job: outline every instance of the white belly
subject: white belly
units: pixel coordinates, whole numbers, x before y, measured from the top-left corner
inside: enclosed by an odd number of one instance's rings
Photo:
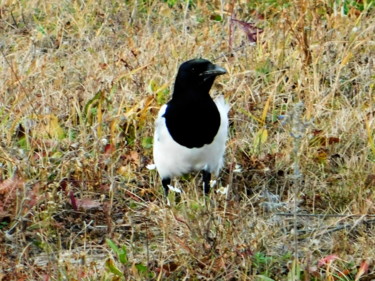
[[[194,148],[190,149],[175,142],[170,135],[166,126],[165,118],[161,116],[165,113],[166,105],[163,106],[160,110],[155,124],[156,126],[154,138],[154,159],[158,172],[162,178],[170,178],[194,171],[199,171],[204,169],[209,172],[217,174],[223,165],[223,158],[225,150],[225,145],[227,137],[228,125],[228,119],[227,114],[229,110],[229,105],[226,104],[223,97],[219,97],[215,101],[219,111],[221,119],[221,123],[217,134],[211,144],[207,144],[200,148]]]

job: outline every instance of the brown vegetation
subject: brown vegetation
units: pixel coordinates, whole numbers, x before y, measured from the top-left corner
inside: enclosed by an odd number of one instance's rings
[[[248,1],[213,1],[209,5],[204,1],[57,1],[4,1],[0,5],[0,211],[0,280],[353,280],[374,280],[375,234],[374,220],[375,152],[374,46],[375,23],[374,1]],[[153,121],[160,106],[168,100],[179,63],[195,57],[205,57],[225,67],[229,73],[217,80],[213,93],[223,93],[231,105],[231,133],[227,148],[225,167],[215,189],[226,192],[213,192],[207,200],[203,197],[199,177],[182,178],[174,184],[184,190],[179,199],[171,194],[171,207],[166,206],[160,181],[155,170],[146,169],[152,162]]]

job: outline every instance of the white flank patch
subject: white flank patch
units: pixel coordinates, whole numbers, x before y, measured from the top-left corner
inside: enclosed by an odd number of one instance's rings
[[[174,187],[170,185],[168,185],[168,187],[172,192],[181,193],[181,190],[178,188]]]
[[[229,187],[227,186],[225,187],[221,187],[216,191],[221,194],[226,195],[228,192]]]
[[[155,170],[156,169],[156,165],[154,164],[149,164],[145,167],[149,170]]]
[[[232,171],[235,173],[241,173],[242,171],[242,167],[238,164],[236,164],[235,167],[236,168]]]

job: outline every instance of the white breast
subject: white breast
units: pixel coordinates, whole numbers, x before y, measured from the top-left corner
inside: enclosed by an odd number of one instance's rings
[[[227,139],[228,129],[228,112],[230,108],[228,104],[225,101],[223,96],[220,96],[214,100],[219,111],[221,120],[220,126],[217,134],[211,144],[207,144],[200,148],[196,148],[190,149],[175,142],[169,133],[163,115],[165,112],[167,105],[162,106],[155,123],[154,146],[153,153],[156,166],[159,173],[162,178],[170,178],[194,171],[199,171],[203,169],[213,173],[217,174],[223,165],[223,158],[225,150],[225,144]]]

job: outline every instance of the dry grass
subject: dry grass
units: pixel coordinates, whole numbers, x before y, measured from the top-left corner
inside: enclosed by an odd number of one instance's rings
[[[140,1],[5,1],[0,3],[0,62],[0,131],[1,135],[0,158],[0,280],[357,280],[374,280],[375,234],[374,219],[375,185],[374,100],[375,14],[373,1],[347,1],[344,12],[340,3],[328,0],[312,1],[253,1],[249,4],[225,1],[189,1],[195,5],[188,7],[186,1]],[[231,106],[231,135],[227,150],[226,165],[217,186],[229,186],[229,194],[212,193],[207,201],[203,198],[199,177],[190,177],[174,182],[185,190],[180,199],[171,198],[172,206],[166,207],[159,177],[145,167],[152,162],[153,121],[161,104],[168,100],[178,65],[185,60],[200,56],[213,60],[227,69],[229,74],[218,79],[213,92],[224,93]],[[229,50],[230,14],[240,20],[254,23],[261,31],[256,45],[251,45],[240,25],[233,25],[233,54]],[[293,108],[300,100],[305,105],[299,118]],[[362,11],[357,2],[373,6]]]

